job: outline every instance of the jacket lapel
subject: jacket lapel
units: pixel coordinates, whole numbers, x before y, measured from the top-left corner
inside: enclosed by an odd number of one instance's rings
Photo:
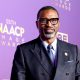
[[[57,50],[58,58],[57,65],[56,72],[54,80],[63,80],[61,79],[60,79],[62,75],[61,73],[62,71],[63,63],[62,65],[63,59],[62,61],[63,56],[62,58],[62,51],[63,53],[62,47],[58,39],[57,44]]]
[[[32,48],[31,52],[32,51],[39,62],[41,65],[43,69],[44,67],[44,70],[48,73],[49,77],[53,67],[49,57],[47,54],[47,52],[42,43],[40,39],[39,38],[36,40],[36,44],[34,44],[34,51]]]
[[[58,56],[58,60],[56,72],[55,77],[53,80],[68,80],[69,76],[70,71],[69,73],[70,70],[71,72],[71,66],[73,63],[73,59],[71,53],[67,47],[67,45],[65,48],[65,45],[62,41],[58,40],[57,49]]]

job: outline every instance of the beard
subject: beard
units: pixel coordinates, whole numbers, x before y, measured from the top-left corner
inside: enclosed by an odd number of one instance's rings
[[[56,31],[53,29],[48,30],[50,29],[45,29],[47,30],[43,30],[44,37],[48,39],[53,38],[56,36]]]
[[[44,39],[50,39],[56,37],[57,31],[54,30],[56,29],[50,28],[52,29],[48,28],[44,29],[40,28],[39,30],[40,36]]]
[[[51,33],[44,33],[44,35],[47,39],[54,38],[56,34],[55,32]]]

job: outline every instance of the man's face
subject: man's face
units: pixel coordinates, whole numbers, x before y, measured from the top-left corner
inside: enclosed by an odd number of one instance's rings
[[[40,36],[45,39],[50,39],[55,37],[57,32],[58,32],[59,26],[59,19],[58,21],[59,17],[56,11],[51,9],[49,10],[44,10],[40,12],[39,19],[36,23],[39,30]]]

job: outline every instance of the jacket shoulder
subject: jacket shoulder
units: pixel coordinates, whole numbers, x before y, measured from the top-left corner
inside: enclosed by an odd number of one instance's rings
[[[30,48],[34,46],[36,44],[38,44],[39,39],[37,38],[32,40],[19,45],[16,47],[25,48]]]
[[[57,41],[62,45],[70,47],[76,47],[77,45],[67,42],[60,40]]]

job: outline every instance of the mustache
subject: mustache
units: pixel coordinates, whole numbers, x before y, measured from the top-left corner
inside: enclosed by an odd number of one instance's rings
[[[51,26],[45,25],[46,28],[50,28],[48,27],[52,28],[56,26],[55,25]]]
[[[55,28],[50,26],[48,27],[44,27],[44,29],[53,29]]]
[[[46,28],[43,30],[56,30],[53,28]]]

